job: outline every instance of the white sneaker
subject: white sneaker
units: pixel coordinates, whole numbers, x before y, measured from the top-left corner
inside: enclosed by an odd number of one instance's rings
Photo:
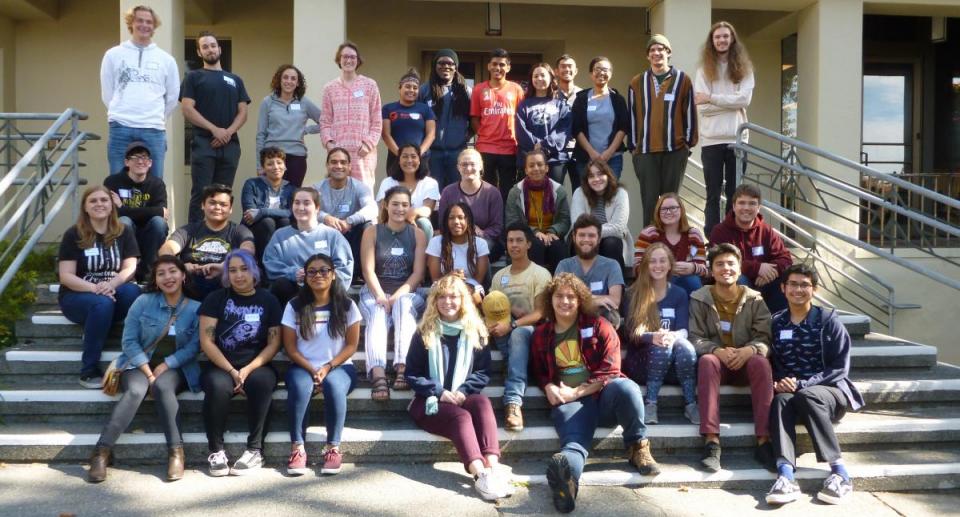
[[[783,476],[779,476],[769,491],[766,495],[765,499],[768,504],[773,504],[780,505],[789,503],[797,500],[801,493],[800,488],[797,482],[790,480]]]
[[[248,474],[250,472],[261,468],[263,464],[263,458],[260,452],[256,450],[246,450],[238,460],[234,464],[230,471],[230,475],[240,476]]]
[[[516,493],[516,488],[510,481],[510,474],[504,470],[500,469],[491,469],[491,475],[495,480],[497,489],[501,495],[501,497],[510,497]]]
[[[477,491],[483,500],[496,500],[505,496],[502,492],[502,488],[495,475],[486,470],[482,470],[476,477],[474,486]]]
[[[225,451],[222,450],[212,453],[208,456],[209,470],[209,474],[214,477],[226,476],[230,471],[228,458]]]
[[[651,403],[646,403],[644,407],[644,424],[658,424],[659,420],[658,415],[658,406],[656,402]]]

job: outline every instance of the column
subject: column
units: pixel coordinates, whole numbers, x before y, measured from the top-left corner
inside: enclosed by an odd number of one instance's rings
[[[663,34],[669,39],[672,49],[671,64],[690,74],[692,80],[695,76],[700,52],[711,25],[712,0],[665,0],[653,6],[650,10],[650,24],[652,32]],[[646,38],[641,43],[645,48]]]
[[[339,69],[334,60],[334,55],[339,44],[346,40],[346,0],[327,0],[323,2],[312,0],[294,0],[293,33],[293,61],[303,72],[308,82],[307,96],[317,103],[321,102],[323,85],[339,75]],[[309,185],[319,181],[325,176],[324,161],[326,154],[319,135],[308,135],[305,140],[308,151],[309,161],[308,173],[303,185]]]

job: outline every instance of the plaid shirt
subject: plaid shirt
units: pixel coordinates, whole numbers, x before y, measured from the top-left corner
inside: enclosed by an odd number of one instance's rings
[[[590,374],[589,383],[601,382],[604,386],[612,380],[626,376],[621,373],[620,340],[612,326],[603,318],[581,314],[577,325],[580,330],[579,339],[582,358]],[[554,322],[548,321],[537,326],[531,340],[531,370],[539,388],[544,389],[550,383],[559,384],[559,375],[555,355],[556,348]],[[582,337],[585,329],[592,329],[592,334],[589,338]],[[599,392],[593,395],[599,397]]]

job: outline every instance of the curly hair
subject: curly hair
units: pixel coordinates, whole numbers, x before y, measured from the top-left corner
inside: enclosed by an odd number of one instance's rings
[[[148,6],[144,5],[138,5],[128,10],[124,13],[124,21],[131,35],[133,31],[133,24],[137,11],[142,11],[149,12],[153,19],[155,31],[161,26],[161,20],[155,10]]]
[[[752,64],[746,49],[741,43],[734,27],[729,22],[721,21],[712,25],[701,53],[701,63],[705,77],[709,83],[716,80],[719,69],[719,57],[714,47],[712,38],[716,30],[726,27],[731,33],[731,43],[729,48],[727,61],[728,65],[727,70],[728,79],[735,84],[739,84],[752,70]]]
[[[488,334],[487,328],[477,308],[474,304],[472,296],[465,282],[456,275],[446,275],[436,282],[430,290],[425,311],[418,329],[424,339],[424,344],[428,349],[432,341],[425,338],[433,334],[439,334],[440,330],[439,319],[439,312],[437,308],[437,298],[442,294],[452,293],[460,295],[461,305],[459,319],[467,336],[468,344],[477,349],[481,349],[487,344]]]
[[[283,72],[289,69],[296,71],[298,78],[298,83],[293,93],[293,97],[296,99],[301,99],[304,97],[306,89],[306,80],[301,70],[292,64],[282,64],[275,72],[271,80],[270,87],[275,96],[281,96],[281,79]]]
[[[634,328],[633,337],[638,337],[646,332],[651,332],[660,328],[660,315],[655,293],[650,276],[649,271],[651,256],[654,251],[661,250],[665,252],[669,262],[668,279],[669,279],[676,261],[672,251],[664,244],[659,242],[649,245],[639,265],[636,280],[631,288],[630,303],[630,311],[627,317],[627,328]]]
[[[474,223],[474,218],[470,206],[465,202],[459,201],[448,206],[445,210],[440,221],[441,229],[441,253],[440,258],[441,270],[448,273],[453,271],[454,267],[453,248],[453,241],[449,225],[449,217],[453,208],[460,208],[464,215],[466,221],[465,226],[466,226],[465,235],[468,247],[467,252],[468,274],[471,278],[475,275],[477,262],[476,235]]]
[[[537,299],[544,319],[556,322],[555,314],[552,302],[552,298],[555,292],[564,287],[569,288],[575,293],[578,299],[578,313],[584,315],[593,316],[597,316],[597,310],[593,300],[592,293],[584,282],[573,273],[558,273],[545,287]]]
[[[81,209],[76,222],[76,226],[78,237],[76,243],[79,248],[84,249],[92,247],[97,239],[97,234],[92,225],[89,214],[84,209],[87,198],[91,195],[97,192],[104,192],[110,200],[111,195],[111,191],[102,185],[95,185],[89,187],[83,192],[80,205]],[[119,238],[123,233],[125,227],[119,220],[117,207],[110,201],[111,212],[107,220],[107,230],[103,237],[103,245],[107,247],[111,246],[115,240]]]
[[[680,214],[678,224],[678,231],[684,233],[690,231],[690,226],[687,218],[685,206],[680,197],[677,193],[669,192],[659,196],[654,209],[652,225],[661,233],[665,232],[664,224],[661,219],[660,212],[663,202],[667,199],[675,199],[680,208]]]

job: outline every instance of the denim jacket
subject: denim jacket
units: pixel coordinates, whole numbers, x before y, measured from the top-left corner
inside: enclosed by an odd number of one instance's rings
[[[118,365],[125,365],[125,369],[137,368],[150,361],[150,356],[145,353],[144,349],[151,346],[160,336],[170,317],[170,310],[162,292],[144,293],[136,299],[130,308],[124,323],[122,338],[122,352],[118,360]],[[180,368],[191,391],[198,392],[202,389],[199,381],[200,371],[197,358],[200,349],[199,340],[199,325],[198,310],[201,303],[184,297],[174,325],[176,330],[176,351],[163,360],[170,369]]]
[[[274,191],[265,178],[261,177],[254,177],[246,180],[242,189],[241,198],[241,204],[243,211],[250,209],[259,209],[258,215],[255,217],[254,224],[264,217],[287,218],[293,217],[291,210],[293,194],[297,187],[284,179],[278,191]],[[279,198],[279,208],[269,208],[269,197],[271,193],[276,194]]]

